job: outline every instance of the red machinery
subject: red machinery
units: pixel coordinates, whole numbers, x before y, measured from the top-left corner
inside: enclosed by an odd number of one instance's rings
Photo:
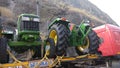
[[[114,25],[108,24],[107,24],[94,28],[95,31],[101,39],[102,42],[100,46],[99,47],[98,51],[100,51],[101,52],[103,56],[113,56],[119,54],[120,54],[120,27]]]

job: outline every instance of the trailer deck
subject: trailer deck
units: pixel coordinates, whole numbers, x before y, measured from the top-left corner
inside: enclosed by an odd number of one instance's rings
[[[50,58],[50,60],[46,55],[45,53],[45,56],[41,59],[29,61],[21,61],[17,60],[13,54],[9,52],[11,51],[8,51],[8,52],[10,56],[11,56],[14,61],[13,63],[0,64],[0,68],[34,68],[47,67],[51,68],[57,66],[55,65],[59,65],[63,62],[67,62],[76,61],[80,59],[89,59],[87,58],[92,59],[98,58],[98,56],[96,55],[92,55],[88,54],[75,57],[70,57],[58,56],[54,59]]]

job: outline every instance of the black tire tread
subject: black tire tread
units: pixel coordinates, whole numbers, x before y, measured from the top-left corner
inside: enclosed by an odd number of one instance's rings
[[[89,42],[90,40],[89,53],[90,53],[94,54],[98,52],[97,49],[98,51],[99,46],[99,42],[97,34],[96,35],[95,31],[91,30],[89,34],[88,33]]]
[[[55,58],[56,57],[55,52],[56,48],[55,50],[55,44],[53,39],[49,38],[46,40],[46,44],[48,41],[50,44],[50,54],[46,57],[51,58]]]
[[[68,35],[68,30],[65,25],[59,23],[55,23],[57,24],[54,24],[50,30],[50,31],[54,29],[55,30],[56,30],[58,37],[57,43],[56,46],[56,55],[61,56],[64,54],[65,54],[66,47],[69,45],[68,42],[68,37],[69,33]]]
[[[8,60],[7,47],[7,39],[5,38],[0,38],[0,63],[8,63],[8,62],[9,58]]]

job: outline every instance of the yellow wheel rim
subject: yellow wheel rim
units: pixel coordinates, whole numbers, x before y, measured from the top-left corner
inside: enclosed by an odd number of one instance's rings
[[[51,30],[50,33],[49,37],[53,39],[56,45],[57,41],[57,32],[55,30]]]
[[[77,47],[79,51],[80,50],[82,52],[86,49],[88,49],[90,44],[89,39],[87,36],[85,40],[86,41],[85,45],[81,45]]]

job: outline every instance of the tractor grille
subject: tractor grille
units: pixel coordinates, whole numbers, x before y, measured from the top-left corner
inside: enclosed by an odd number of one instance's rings
[[[26,30],[35,31],[39,31],[39,22],[26,21],[24,21],[23,23],[22,21],[21,27],[22,25],[22,30]]]

